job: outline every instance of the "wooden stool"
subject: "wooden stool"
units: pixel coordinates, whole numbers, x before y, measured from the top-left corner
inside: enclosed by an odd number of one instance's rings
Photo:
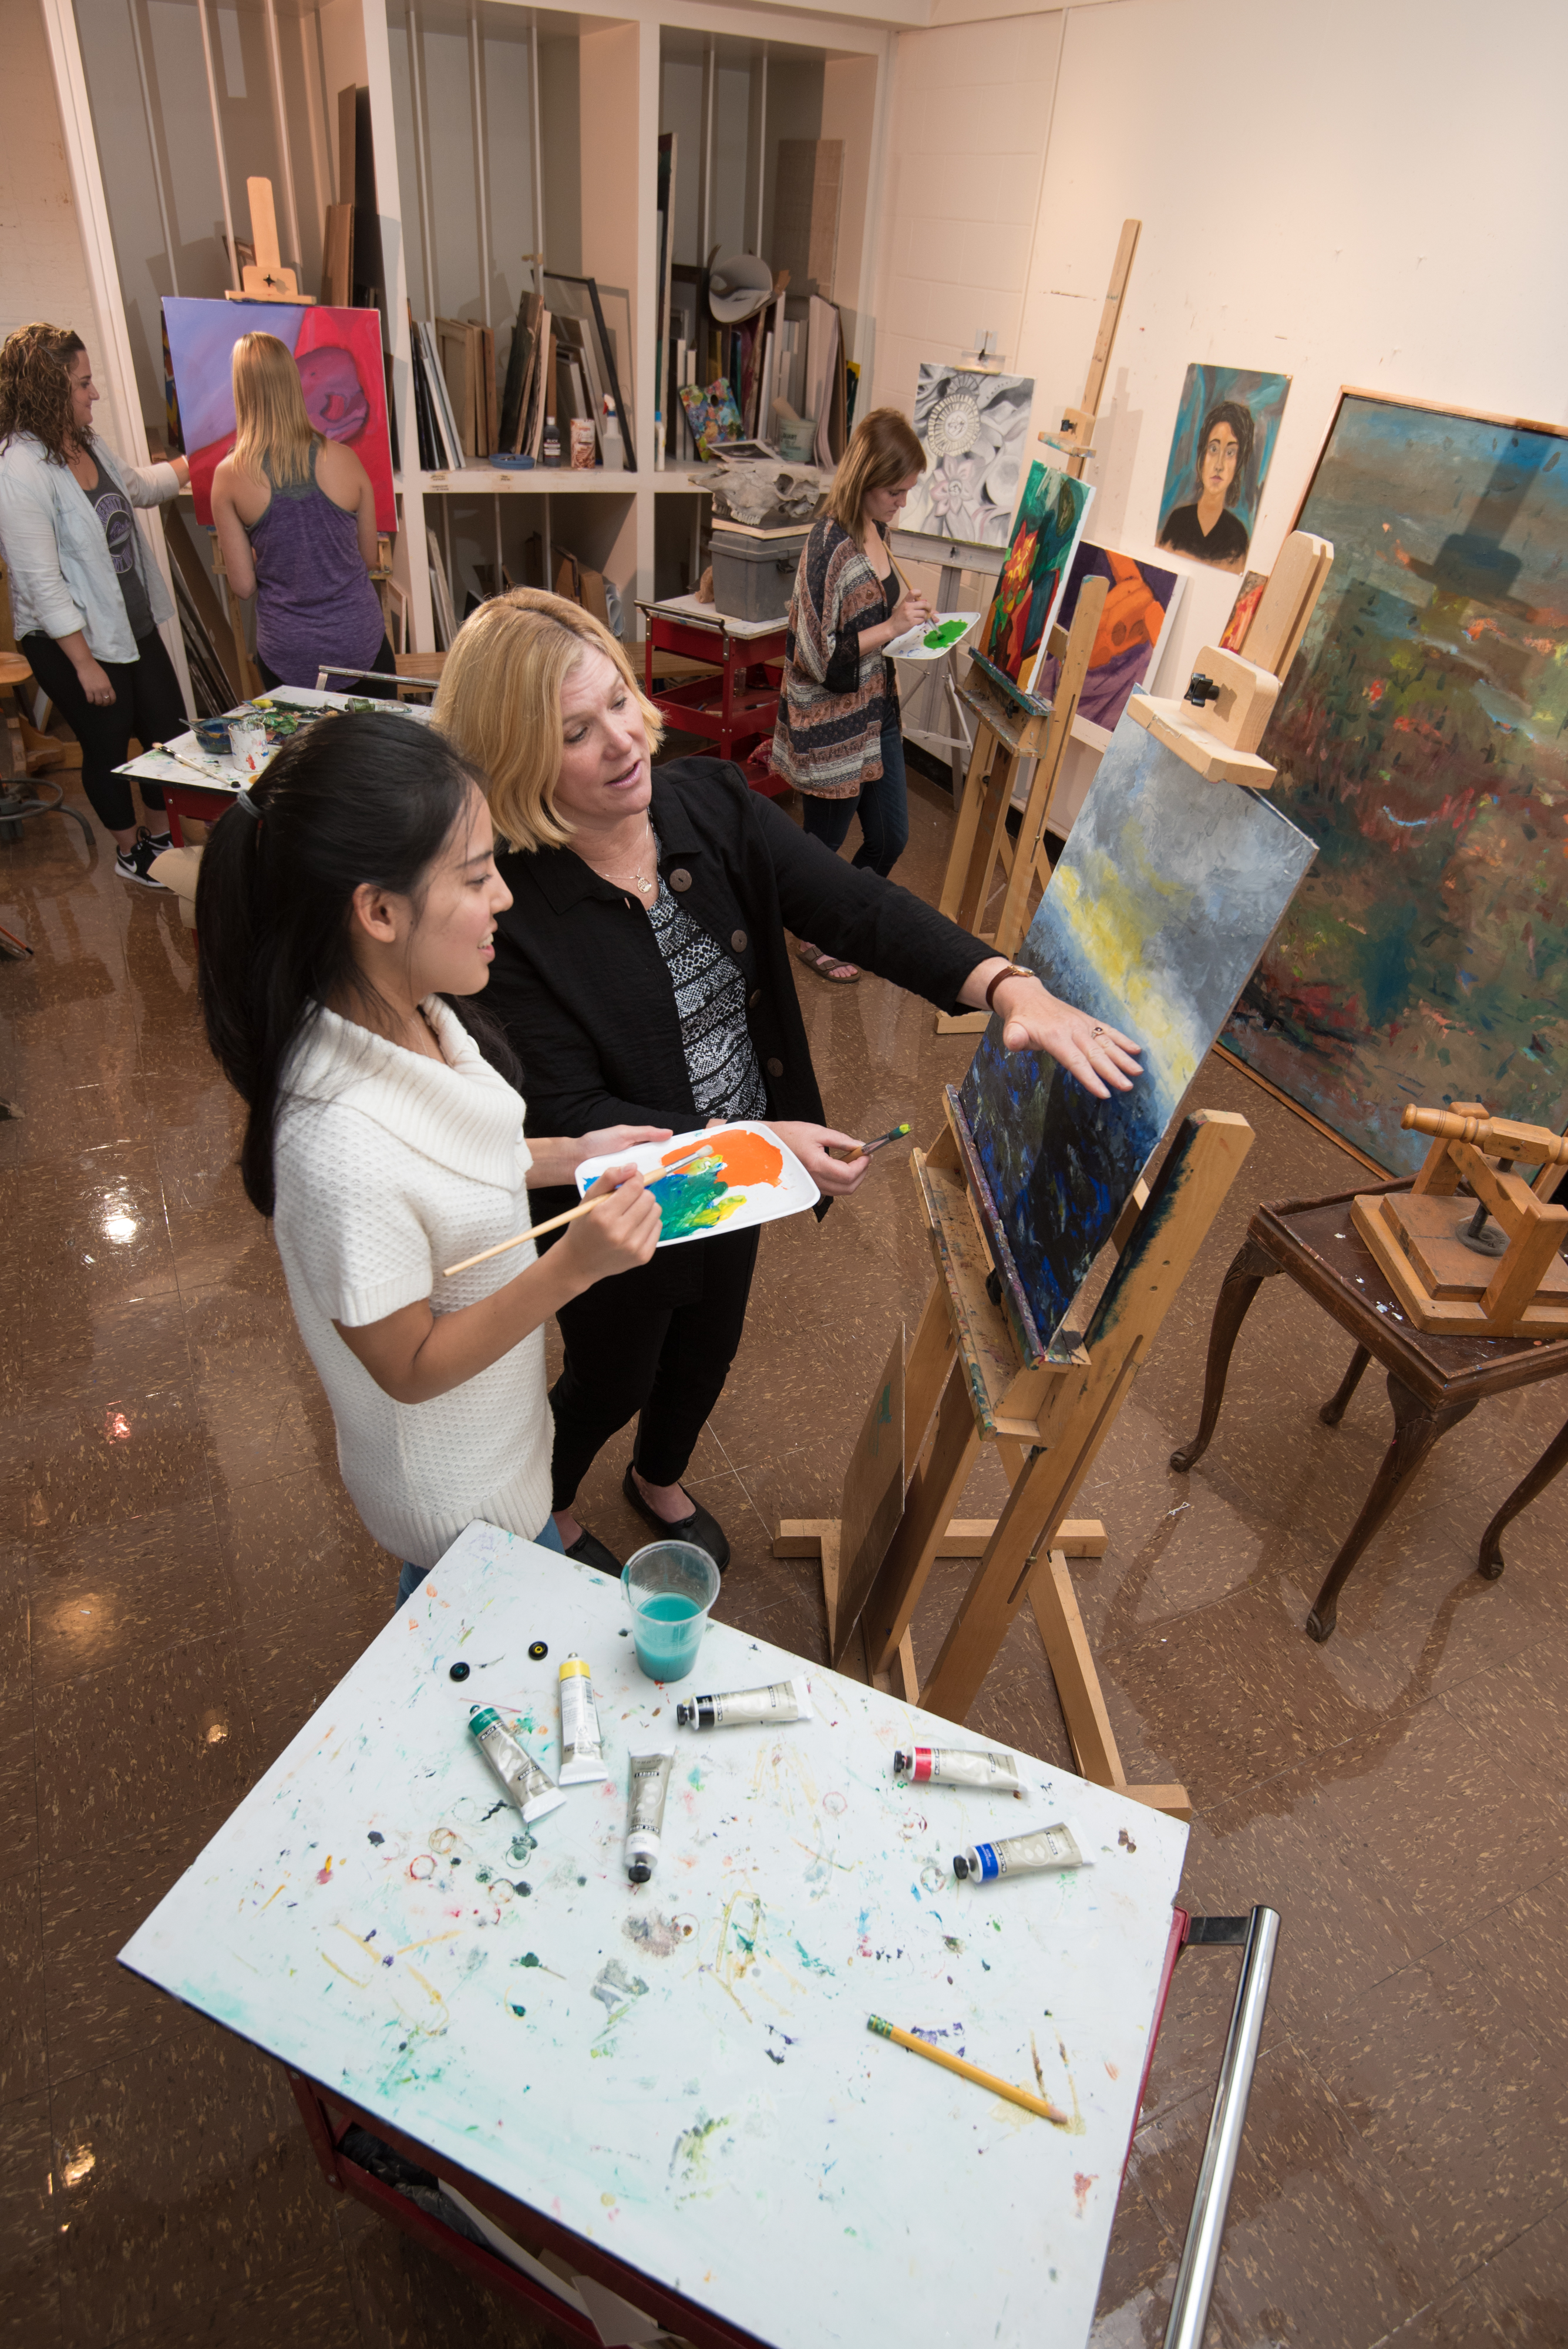
[[[1485,1397],[1568,1372],[1568,1339],[1446,1338],[1419,1330],[1408,1319],[1350,1216],[1353,1198],[1407,1194],[1409,1180],[1318,1200],[1260,1206],[1222,1283],[1211,1326],[1201,1419],[1196,1437],[1170,1455],[1170,1466],[1180,1474],[1189,1470],[1206,1452],[1220,1414],[1231,1356],[1244,1317],[1263,1280],[1282,1271],[1311,1295],[1354,1340],[1356,1347],[1339,1389],[1318,1413],[1324,1425],[1337,1426],[1371,1358],[1384,1367],[1396,1424],[1393,1439],[1364,1506],[1318,1591],[1305,1627],[1313,1640],[1325,1641],[1334,1628],[1338,1592],[1438,1437],[1465,1418]],[[1568,1461],[1567,1428],[1496,1514],[1481,1541],[1480,1572],[1494,1580],[1503,1568],[1499,1539],[1508,1521],[1544,1489]]]
[[[79,823],[90,843],[91,828],[78,811],[62,805],[63,793],[58,784],[45,783],[36,789],[47,796],[28,796],[20,789],[37,770],[52,766],[80,768],[80,744],[60,742],[33,728],[22,709],[18,688],[33,675],[27,658],[19,653],[0,651],[0,691],[17,696],[15,717],[0,712],[0,842],[19,839],[21,819],[37,813],[58,812]]]

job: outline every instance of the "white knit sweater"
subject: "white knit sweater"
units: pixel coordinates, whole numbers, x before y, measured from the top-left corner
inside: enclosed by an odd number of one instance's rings
[[[448,1281],[441,1271],[529,1226],[523,1100],[485,1061],[452,1013],[434,998],[424,1005],[446,1058],[440,1062],[395,1045],[324,1009],[287,1069],[275,1149],[275,1236],[299,1329],[332,1405],[342,1478],[369,1532],[393,1554],[429,1568],[469,1523],[480,1518],[533,1539],[550,1514],[552,1422],[545,1395],[544,1329],[537,1329],[487,1370],[437,1400],[401,1405],[379,1388],[332,1326],[366,1326],[427,1298],[437,1313],[457,1309],[493,1292],[535,1259],[532,1242]]]

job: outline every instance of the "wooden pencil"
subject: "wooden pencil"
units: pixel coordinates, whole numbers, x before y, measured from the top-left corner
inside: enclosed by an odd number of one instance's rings
[[[870,2031],[937,2064],[1002,2097],[1061,2127],[1070,2126],[1070,2116],[1051,2103],[987,2072],[916,2035],[893,2025],[873,2014],[867,2019]]]
[[[540,1225],[527,1229],[492,1247],[445,1269],[441,1277],[449,1278],[524,1244],[557,1229],[588,1213],[597,1201],[589,1198]],[[688,1157],[652,1179],[645,1187],[651,1190],[675,1174],[686,1174],[706,1170],[709,1160],[701,1155]],[[715,1157],[710,1163],[720,1165],[722,1161]]]

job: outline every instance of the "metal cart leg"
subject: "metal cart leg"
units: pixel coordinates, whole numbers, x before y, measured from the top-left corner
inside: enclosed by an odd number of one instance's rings
[[[1241,2145],[1279,1933],[1280,1915],[1268,1907],[1256,1907],[1249,1918],[1193,1919],[1189,1939],[1195,1945],[1242,1946],[1242,1962],[1208,2134],[1164,2340],[1164,2349],[1200,2349],[1227,2219],[1229,2200]]]

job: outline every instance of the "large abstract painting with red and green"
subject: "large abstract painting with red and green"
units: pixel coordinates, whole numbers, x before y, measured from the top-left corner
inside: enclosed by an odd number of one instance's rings
[[[979,652],[1023,690],[1032,691],[1049,629],[1058,608],[1094,492],[1092,486],[1037,461],[1032,467],[1014,518],[1008,554],[994,597],[976,642]]]
[[[1278,770],[1274,803],[1318,843],[1315,862],[1239,1005],[1224,1040],[1248,1065],[1391,1172],[1417,1167],[1427,1145],[1398,1123],[1406,1104],[1479,1100],[1497,1113],[1561,1128],[1568,1115],[1568,436],[1560,429],[1345,392],[1295,524],[1334,543],[1334,567],[1262,747]]]

